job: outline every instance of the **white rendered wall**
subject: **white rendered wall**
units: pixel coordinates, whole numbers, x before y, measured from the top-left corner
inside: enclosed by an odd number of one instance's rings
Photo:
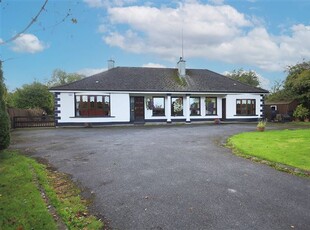
[[[60,117],[59,123],[93,123],[116,122],[130,122],[130,109],[129,94],[120,94],[122,93],[114,94],[110,94],[102,92],[81,92],[76,94],[72,93],[62,93],[57,97],[61,100],[57,103],[61,105],[58,109],[60,112],[58,116]],[[75,95],[110,95],[110,106],[111,116],[107,117],[75,117]]]
[[[261,111],[261,104],[260,99],[261,101],[261,96],[257,94],[236,94],[232,95],[227,95],[226,100],[226,118],[229,119],[244,119],[255,118],[259,118],[261,114],[260,109]],[[255,116],[237,116],[236,113],[236,100],[238,99],[255,99],[256,101],[256,106],[255,110],[256,114]]]
[[[59,123],[97,123],[126,122],[130,122],[130,93],[123,93],[93,92],[89,92],[79,92],[73,93],[67,92],[63,92],[58,95],[60,107],[56,109],[60,111],[58,115],[60,118]],[[190,120],[209,119],[222,118],[222,99],[226,97],[226,119],[240,119],[257,118],[261,117],[261,96],[257,94],[233,94],[223,95],[219,94],[215,95],[203,94],[191,94],[191,97],[200,97],[200,108],[201,116],[190,116]],[[171,116],[171,120],[186,119],[187,99],[186,95],[178,94],[171,94],[171,96],[167,96],[167,94],[148,94],[139,93],[131,95],[132,96],[144,96],[145,120],[160,120],[167,121],[170,115],[171,105],[171,97],[179,96],[183,98],[183,116]],[[111,117],[75,117],[75,102],[74,95],[110,95]],[[236,99],[256,99],[256,116],[236,116]],[[153,111],[146,108],[146,99],[153,99],[153,96],[161,97],[161,96],[165,98],[165,116],[153,116]],[[217,115],[206,115],[205,100],[206,97],[213,97],[217,98]]]

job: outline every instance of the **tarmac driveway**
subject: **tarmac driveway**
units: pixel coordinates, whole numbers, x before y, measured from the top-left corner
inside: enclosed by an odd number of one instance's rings
[[[110,227],[114,229],[256,229],[310,229],[310,180],[277,171],[272,168],[232,155],[231,151],[219,145],[229,136],[238,132],[255,130],[255,124],[242,125],[238,124],[230,125],[192,125],[170,126],[85,128],[37,129],[17,130],[12,133],[15,144],[11,148],[21,148],[30,152],[33,156],[45,158],[61,171],[72,175],[74,180],[87,188],[87,194],[95,194],[94,203],[91,208],[98,214],[109,220]]]

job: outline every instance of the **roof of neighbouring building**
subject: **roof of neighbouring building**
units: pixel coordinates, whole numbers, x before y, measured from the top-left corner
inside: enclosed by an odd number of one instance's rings
[[[297,102],[297,100],[293,99],[292,100],[284,101],[265,101],[265,105],[281,105],[290,104],[294,102],[298,103]]]
[[[68,90],[71,91],[134,91],[165,92],[207,92],[256,93],[268,93],[268,91],[263,89],[250,86],[206,69],[186,69],[186,76],[183,78],[178,76],[178,70],[173,68],[158,68],[136,67],[117,67],[94,75],[75,82],[59,86],[53,87],[49,90],[56,91]]]

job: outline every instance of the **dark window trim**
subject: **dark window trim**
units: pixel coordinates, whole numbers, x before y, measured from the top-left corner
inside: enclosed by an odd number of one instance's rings
[[[236,115],[234,116],[259,116],[256,113],[256,99],[250,99],[249,98],[245,99],[236,99]],[[242,105],[246,105],[246,113],[242,113],[242,106]],[[246,101],[246,104],[242,104],[242,102],[243,100],[247,100]],[[248,101],[249,100],[252,102],[249,104],[247,103]],[[238,105],[240,105],[241,107],[240,109],[238,109]],[[238,104],[238,101],[240,101],[240,104]],[[250,105],[250,110],[249,108]],[[252,103],[253,102],[255,103]]]
[[[94,117],[92,118],[99,117],[111,117],[111,99],[110,95],[78,95],[74,94],[75,110],[75,117],[80,118],[87,118]],[[83,109],[84,112],[85,110],[87,114],[83,115],[77,115],[77,97],[80,97],[80,102],[81,102],[83,97],[87,97],[86,107],[81,109],[81,106],[79,112],[80,114]],[[98,97],[102,97],[102,108],[99,108],[98,110],[97,99]],[[96,115],[92,114],[88,114],[92,112],[94,113],[99,112],[108,113],[107,115],[103,114]],[[90,99],[92,97],[94,97],[94,105],[95,105],[92,109]],[[105,106],[105,100],[107,96],[109,102],[108,107]]]
[[[205,116],[217,116],[218,114],[218,108],[217,97],[207,97],[209,96],[205,97]],[[209,98],[215,99],[215,107],[216,113],[214,114],[206,114],[207,110],[207,106],[206,99]]]
[[[71,118],[84,118],[82,119],[91,118],[115,118],[115,116],[76,116],[72,117],[68,117]]]
[[[152,112],[152,116],[157,117],[165,116],[165,97],[163,96],[154,96],[152,97],[153,107]],[[154,106],[155,108],[154,103],[154,98],[162,98],[163,100],[163,114],[158,114],[160,115],[155,114],[154,116]]]
[[[256,116],[260,116],[256,114],[243,115],[239,115],[237,114],[233,116],[244,117]]]

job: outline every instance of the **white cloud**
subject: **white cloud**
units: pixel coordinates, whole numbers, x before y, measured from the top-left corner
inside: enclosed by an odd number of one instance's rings
[[[224,4],[224,1],[226,0],[209,0],[209,2],[215,4],[216,5],[220,5]]]
[[[142,67],[146,67],[159,68],[163,68],[167,67],[161,64],[155,63],[150,63],[152,62],[142,65]]]
[[[35,53],[40,52],[47,48],[48,48],[48,46],[38,39],[35,35],[31,34],[21,34],[17,39],[13,41],[13,45],[11,48],[13,51],[23,53]]]
[[[100,33],[104,33],[108,31],[108,27],[104,24],[102,24],[98,26],[98,32]]]
[[[267,90],[271,89],[271,84],[270,80],[264,77],[257,73],[256,73],[260,82],[260,87],[264,89],[268,89]]]
[[[84,0],[84,1],[89,7],[98,8],[108,8],[114,6],[124,6],[136,2],[136,0]]]
[[[143,52],[144,47],[143,42],[144,42],[142,38],[138,36],[139,35],[131,30],[127,30],[123,35],[117,32],[113,32],[111,33],[107,36],[103,37],[103,40],[108,44],[112,46],[116,46],[128,51],[135,53],[139,53]]]
[[[107,68],[86,68],[76,71],[76,73],[87,76],[90,76],[98,73],[103,72],[107,70]]]
[[[282,71],[285,66],[310,57],[310,26],[301,24],[292,26],[288,32],[284,35],[274,35],[269,32],[264,24],[264,20],[252,16],[248,16],[228,5],[214,5],[204,4],[197,1],[185,1],[185,3],[180,3],[176,8],[170,7],[135,6],[121,7],[112,7],[108,8],[108,16],[110,24],[102,29],[103,40],[107,45],[118,47],[124,50],[135,53],[148,53],[157,55],[168,60],[175,60],[179,57],[182,44],[181,33],[183,26],[184,48],[184,56],[187,58],[196,57],[242,65],[251,65],[267,71]]]
[[[98,8],[101,7],[106,7],[106,6],[105,2],[107,1],[101,0],[84,0],[85,3],[90,7]]]

